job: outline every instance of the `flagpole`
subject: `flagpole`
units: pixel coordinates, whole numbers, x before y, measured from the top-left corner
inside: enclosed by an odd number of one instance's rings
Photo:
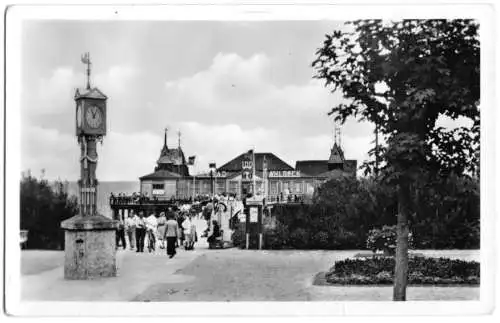
[[[193,165],[193,193],[192,202],[194,202],[195,196],[195,191],[196,193],[195,186],[196,185],[195,178],[196,178],[195,167],[196,159],[194,159],[193,162],[192,167]]]
[[[252,166],[253,175],[252,173],[253,183],[253,195],[255,199],[256,193],[256,187],[255,170],[255,146],[252,150],[252,155],[253,159]]]

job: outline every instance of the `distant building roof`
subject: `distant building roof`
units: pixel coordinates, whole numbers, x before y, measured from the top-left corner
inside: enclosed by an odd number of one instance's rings
[[[328,160],[306,160],[302,161],[297,161],[296,164],[296,170],[299,171],[304,174],[312,176],[315,176],[328,171]]]
[[[153,179],[176,179],[181,177],[181,175],[165,170],[159,170],[155,172],[144,176],[140,177],[140,180]]]
[[[355,172],[354,174],[351,172],[344,170],[339,169],[335,169],[333,170],[327,171],[318,175],[318,177],[326,178],[328,179],[332,179],[344,177],[350,177],[355,176]]]
[[[293,167],[288,164],[282,160],[272,153],[255,153],[255,167],[256,171],[263,171],[263,163],[264,157],[266,158],[267,166],[268,171],[289,170],[294,170]],[[237,157],[228,162],[222,166],[217,169],[220,171],[233,172],[242,171],[242,163],[244,159],[249,154],[243,153]]]
[[[329,168],[329,164],[332,164],[327,160],[307,160],[303,161],[296,161],[296,170],[304,174],[312,176],[325,177],[329,177],[328,173],[330,172]],[[343,165],[343,171],[350,174],[356,174],[357,168],[357,160],[344,160]]]
[[[107,96],[96,87],[89,89],[76,89],[75,95],[75,99],[82,98],[102,99],[107,99]]]

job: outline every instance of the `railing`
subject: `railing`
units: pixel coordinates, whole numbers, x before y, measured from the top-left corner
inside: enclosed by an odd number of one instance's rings
[[[269,204],[286,204],[299,203],[303,203],[307,202],[305,196],[301,195],[290,195],[286,198],[281,198],[278,196],[270,196],[266,199],[266,203]]]
[[[110,206],[136,205],[166,205],[181,204],[185,204],[192,203],[192,199],[154,199],[156,198],[151,199],[146,197],[139,198],[125,197],[110,197],[109,202]]]

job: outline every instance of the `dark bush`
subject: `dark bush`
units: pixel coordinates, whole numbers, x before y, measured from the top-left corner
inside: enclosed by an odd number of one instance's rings
[[[309,234],[305,229],[301,228],[296,229],[290,233],[290,245],[295,248],[298,249],[305,249],[309,247]]]
[[[322,249],[327,249],[329,246],[329,236],[327,232],[325,231],[320,231],[318,232],[312,236],[311,241],[311,245],[313,248]]]
[[[263,236],[264,242],[264,249],[281,249],[285,248],[289,246],[289,242],[290,236],[287,227],[280,223],[277,223],[276,227],[272,229],[265,231]]]
[[[365,249],[370,229],[396,225],[397,201],[396,190],[372,180],[349,178],[337,178],[324,183],[316,192],[312,204],[285,204],[275,205],[272,212],[278,222],[285,226],[291,234],[288,247],[304,249],[318,248],[323,249]],[[480,232],[479,221],[479,184],[477,180],[453,176],[437,180],[430,179],[413,187],[413,215],[410,225],[412,236],[412,247],[416,249],[479,249]]]

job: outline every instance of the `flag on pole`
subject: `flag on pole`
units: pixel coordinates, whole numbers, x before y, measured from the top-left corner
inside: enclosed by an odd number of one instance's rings
[[[91,63],[90,62],[89,53],[87,52],[81,56],[81,59],[82,63],[87,64]]]
[[[188,165],[193,165],[195,164],[195,160],[196,156],[191,156],[189,157],[188,158]]]
[[[209,168],[216,168],[216,163],[215,162],[211,162],[210,164],[209,162]]]

